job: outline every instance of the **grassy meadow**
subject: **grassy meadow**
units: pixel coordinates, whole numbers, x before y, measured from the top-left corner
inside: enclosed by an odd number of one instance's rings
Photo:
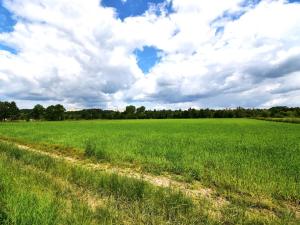
[[[0,123],[0,138],[4,140],[29,146],[38,149],[84,160],[95,163],[107,163],[124,168],[132,168],[156,176],[167,175],[178,181],[188,183],[200,182],[203,186],[213,190],[216,197],[221,197],[227,203],[216,208],[214,202],[206,199],[193,199],[174,189],[153,186],[145,181],[103,172],[87,170],[77,165],[70,166],[63,161],[23,151],[14,146],[4,144],[0,144],[0,188],[1,192],[0,203],[0,219],[8,224],[29,224],[13,222],[27,216],[38,217],[42,215],[50,219],[47,224],[130,224],[238,224],[299,224],[300,178],[300,125],[290,123],[277,123],[266,121],[246,119],[187,119],[185,120],[140,120],[37,122]],[[91,207],[86,200],[73,196],[82,196],[80,189],[87,190],[105,202],[98,207]],[[28,215],[22,215],[22,207],[28,207],[33,211]],[[38,201],[37,209],[29,207],[31,201]],[[54,179],[59,180],[59,186],[50,181]],[[48,175],[41,178],[38,173],[44,173]]]

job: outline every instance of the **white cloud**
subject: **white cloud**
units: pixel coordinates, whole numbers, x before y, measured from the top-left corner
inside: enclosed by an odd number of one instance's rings
[[[99,2],[94,0],[82,1],[69,1],[65,0],[53,1],[39,0],[33,1],[15,0],[6,2],[7,7],[19,17],[13,33],[1,34],[0,39],[9,45],[17,47],[19,55],[9,55],[5,52],[1,52],[0,61],[0,70],[6,77],[6,82],[0,83],[1,88],[6,96],[24,99],[37,98],[62,101],[66,104],[78,103],[80,105],[96,105],[105,106],[106,102],[114,100],[112,94],[122,89],[126,89],[134,83],[142,74],[132,54],[123,46],[115,45],[112,27],[118,26],[119,21],[114,18],[114,14],[112,10],[99,7]]]
[[[144,97],[155,102],[160,100],[164,104],[191,101],[200,105],[216,107],[236,106],[240,105],[249,107],[270,105],[269,102],[277,102],[272,100],[279,98],[284,99],[280,103],[287,105],[300,105],[300,98],[294,97],[295,101],[287,101],[293,96],[298,94],[299,86],[286,90],[289,94],[280,93],[275,94],[267,90],[268,84],[278,83],[285,86],[299,75],[294,71],[299,71],[300,51],[299,47],[300,41],[300,4],[286,4],[282,1],[263,1],[255,7],[248,7],[241,9],[237,1],[224,1],[222,6],[215,9],[209,5],[202,4],[197,1],[179,1],[177,13],[171,16],[173,23],[178,17],[183,29],[164,46],[174,46],[169,49],[163,49],[166,53],[160,64],[156,65],[149,76],[145,80],[145,84],[141,85],[142,81],[138,82],[139,89],[130,94],[135,99],[138,93],[142,92],[149,82],[157,86]],[[246,10],[239,19],[223,21],[224,33],[216,36],[212,23],[216,22],[216,18],[228,10]],[[290,82],[282,83],[286,76],[290,76]],[[208,15],[200,13],[207,8]],[[194,13],[195,18],[188,20],[192,17]],[[206,18],[201,21],[202,16]],[[188,18],[184,14],[189,14]]]
[[[242,0],[207,1],[191,0],[173,0],[173,13],[169,14],[160,6],[161,15],[156,15],[153,8],[141,16],[127,18],[123,21],[119,20],[112,8],[102,8],[98,0],[75,0],[71,2],[67,0],[4,0],[5,6],[17,16],[17,22],[12,33],[0,33],[0,40],[18,51],[17,55],[0,50],[0,96],[20,102],[24,101],[26,106],[38,102],[46,104],[60,102],[71,108],[96,106],[113,108],[125,106],[127,103],[144,104],[149,107],[233,107],[238,106],[261,107],[279,104],[290,105],[300,105],[299,65],[300,55],[300,4],[288,4],[284,1],[262,1],[257,5],[242,5]],[[146,45],[153,46],[163,51],[161,61],[152,68],[149,74],[145,76],[137,65],[137,61],[133,52],[137,48],[141,48]],[[218,28],[222,27],[223,32],[215,33]]]

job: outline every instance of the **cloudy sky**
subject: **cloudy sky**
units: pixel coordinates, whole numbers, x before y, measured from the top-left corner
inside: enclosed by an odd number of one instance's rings
[[[60,103],[70,109],[88,107],[97,107],[113,109],[121,109],[127,104],[144,105],[148,108],[169,108],[208,107],[213,108],[236,107],[268,107],[277,105],[300,106],[300,1],[274,0],[111,0],[0,0],[0,100],[16,101],[21,108],[30,107],[38,103],[45,105]]]

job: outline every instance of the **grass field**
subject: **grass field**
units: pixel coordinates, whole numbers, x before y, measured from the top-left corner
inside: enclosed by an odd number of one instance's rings
[[[37,155],[19,150],[15,147],[2,144],[1,157],[1,179],[0,188],[12,190],[21,183],[27,185],[29,179],[32,186],[29,198],[41,198],[41,209],[32,209],[65,215],[58,206],[66,204],[75,205],[74,212],[68,211],[70,218],[60,218],[65,224],[72,219],[80,221],[87,220],[87,222],[77,224],[119,224],[121,220],[133,224],[161,224],[165,223],[180,224],[217,224],[221,223],[262,224],[299,224],[300,178],[300,125],[294,124],[242,119],[192,119],[190,120],[147,120],[32,122],[0,123],[0,137],[4,140],[29,146],[41,150],[79,159],[85,162],[104,163],[120,168],[137,171],[143,174],[152,174],[151,176],[168,176],[172,180],[192,186],[198,182],[213,193],[207,198],[195,199],[173,188],[158,187],[143,180],[118,175],[118,171],[114,175],[104,172],[86,171],[78,165],[72,167],[61,160],[40,159]],[[96,210],[91,208],[85,201],[73,197],[81,194],[64,194],[64,188],[48,185],[46,180],[40,180],[30,173],[49,173],[49,179],[58,178],[68,183],[80,189],[87,189],[100,198],[109,199],[109,203]],[[0,198],[0,205],[12,205],[14,201],[24,201],[19,199],[7,199],[7,194]],[[57,201],[57,193],[62,194],[64,198],[60,204],[54,204],[59,209],[52,209],[51,203]],[[0,209],[0,217],[7,218],[11,215],[8,210],[1,214]],[[88,218],[81,218],[83,214],[81,210],[87,210]],[[15,193],[25,193],[25,190],[17,189]],[[48,161],[46,168],[40,162]],[[26,173],[28,167],[34,169]],[[48,218],[56,218],[53,213]],[[8,182],[15,176],[14,182]],[[56,223],[50,220],[48,224]],[[11,218],[18,218],[17,214]],[[162,203],[157,199],[162,199]]]

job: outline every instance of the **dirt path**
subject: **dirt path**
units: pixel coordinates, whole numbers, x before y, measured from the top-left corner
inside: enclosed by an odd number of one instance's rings
[[[75,164],[92,170],[96,170],[103,171],[107,173],[113,173],[122,176],[142,180],[147,182],[155,186],[159,187],[170,188],[181,191],[194,200],[198,200],[202,198],[209,199],[218,208],[223,206],[228,203],[223,197],[217,197],[213,194],[215,193],[212,189],[205,187],[199,182],[195,181],[192,183],[181,182],[173,179],[171,176],[161,175],[157,176],[150,174],[146,173],[142,173],[132,168],[126,168],[118,167],[108,163],[92,163],[85,160],[78,159],[71,157],[66,156],[56,153],[43,151],[35,148],[29,147],[25,145],[5,141],[5,142],[16,145],[18,148],[35,153],[48,156],[55,159],[59,159],[71,164]]]

